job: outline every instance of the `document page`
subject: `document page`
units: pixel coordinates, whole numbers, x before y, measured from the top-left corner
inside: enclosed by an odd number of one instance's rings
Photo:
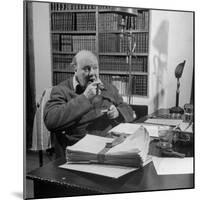
[[[191,124],[187,122],[184,122],[180,123],[179,128],[182,130],[180,131],[190,132],[188,133],[193,133],[193,131],[192,126],[193,126],[191,122]]]
[[[155,168],[158,175],[162,175],[179,174],[192,174],[193,172],[193,157],[179,158],[174,158],[158,157],[152,156],[153,163]]]
[[[178,125],[183,121],[179,119],[150,119],[152,118],[148,119],[144,122],[146,123],[157,124],[162,125],[177,126]]]
[[[149,136],[154,137],[159,137],[158,133],[160,129],[161,130],[167,130],[171,127],[168,126],[158,125],[143,123],[134,124],[132,123],[122,123],[118,125],[110,130],[109,132],[112,132],[116,134],[124,133],[127,134],[132,134],[141,126],[142,126],[147,129],[147,130],[149,134]]]
[[[82,171],[83,172],[95,174],[112,178],[119,178],[119,177],[131,172],[132,172],[138,169],[137,168],[127,167],[111,165],[97,164],[70,164],[64,163],[66,164],[59,166],[62,168],[78,171]]]
[[[87,134],[84,138],[75,144],[75,145],[67,147],[68,150],[73,151],[87,152],[95,154],[97,154],[105,147],[106,143],[114,141],[113,140],[113,138],[99,137],[100,136],[91,135]]]

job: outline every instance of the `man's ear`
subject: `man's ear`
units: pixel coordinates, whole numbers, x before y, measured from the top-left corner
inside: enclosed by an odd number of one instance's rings
[[[74,72],[77,72],[77,65],[73,63],[71,63],[71,67],[73,68]]]
[[[74,72],[77,72],[77,65],[74,65]]]

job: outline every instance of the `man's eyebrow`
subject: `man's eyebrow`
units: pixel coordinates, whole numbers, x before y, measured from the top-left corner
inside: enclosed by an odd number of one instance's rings
[[[95,64],[88,65],[90,64],[83,66],[84,70],[86,68],[92,68],[90,67],[95,68],[99,67]]]
[[[90,68],[92,66],[90,65],[87,65],[83,66],[83,68]]]

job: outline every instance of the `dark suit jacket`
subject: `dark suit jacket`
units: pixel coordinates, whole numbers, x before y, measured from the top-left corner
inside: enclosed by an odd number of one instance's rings
[[[65,149],[67,145],[71,145],[75,143],[82,138],[86,134],[92,134],[102,136],[107,136],[107,132],[114,126],[121,122],[129,122],[133,121],[133,112],[131,108],[125,103],[124,103],[122,98],[119,94],[117,89],[112,85],[103,82],[104,84],[104,88],[101,92],[101,94],[96,96],[91,100],[87,99],[83,94],[77,94],[74,90],[72,82],[72,78],[61,83],[53,88],[51,94],[50,100],[46,104],[44,111],[44,121],[46,126],[56,137],[57,142]],[[106,114],[102,114],[100,110],[108,108],[113,104],[116,106],[120,114],[118,118],[113,120],[109,119]]]

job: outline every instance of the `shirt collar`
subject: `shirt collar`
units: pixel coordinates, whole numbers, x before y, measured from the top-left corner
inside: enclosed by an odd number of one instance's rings
[[[75,91],[77,86],[78,85],[79,85],[78,81],[77,81],[75,76],[73,76],[73,87]]]

